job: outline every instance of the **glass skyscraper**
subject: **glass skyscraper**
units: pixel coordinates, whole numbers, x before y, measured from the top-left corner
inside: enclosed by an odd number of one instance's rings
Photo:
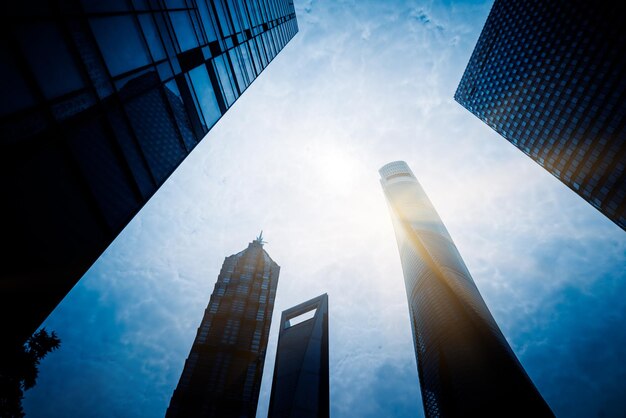
[[[262,234],[244,250],[225,259],[216,284],[185,365],[166,414],[167,418],[182,417],[251,418],[255,417],[280,268],[263,249]]]
[[[503,417],[507,416],[552,417],[552,413],[517,359],[488,309],[449,234],[421,186],[406,163],[398,160],[380,168],[381,182],[388,204],[396,236],[405,282],[423,403],[426,417]]]
[[[622,1],[553,0],[549,1],[496,0],[494,4],[454,97],[463,106],[526,154],[622,228],[626,230],[626,28],[624,22]]]
[[[4,3],[0,23],[0,134],[2,138],[1,165],[3,258],[3,273],[0,279],[0,321],[6,340],[24,341],[47,316],[110,243],[212,127],[298,31],[292,0],[48,0]]]
[[[324,294],[286,310],[282,313],[269,407],[268,418],[326,418],[330,416],[329,389],[329,346],[328,323],[328,295]]]

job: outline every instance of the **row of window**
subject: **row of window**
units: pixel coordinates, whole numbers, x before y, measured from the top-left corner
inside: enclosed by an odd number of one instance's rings
[[[19,45],[19,55],[23,56],[47,99],[53,99],[86,88],[90,78],[96,85],[108,83],[106,73],[98,68],[99,56],[103,58],[111,77],[123,76],[132,71],[141,70],[154,63],[162,80],[182,72],[176,57],[178,53],[195,47],[207,45],[213,40],[200,39],[195,28],[199,26],[198,19],[192,19],[193,13],[176,11],[167,13],[142,13],[88,18],[89,30],[76,20],[56,21],[44,21],[16,24],[11,32],[12,38],[4,39],[0,47],[0,91],[6,97],[11,97],[11,101],[3,101],[0,112],[6,114],[34,105],[36,101],[21,68],[10,44]],[[250,67],[238,73],[241,92],[298,30],[294,18],[289,23],[271,27],[256,38],[250,54],[245,51],[230,54],[231,60],[236,60],[237,68]],[[225,79],[223,68],[227,64],[217,62],[218,70]],[[111,94],[110,88],[99,91],[99,96]],[[233,96],[225,91],[230,106]],[[208,59],[215,54],[208,52],[204,59]],[[90,39],[96,39],[97,49]],[[225,45],[222,50],[234,47]],[[245,71],[247,80],[243,77]]]
[[[242,320],[237,318],[229,318],[223,328],[217,324],[213,328],[213,317],[209,314],[203,321],[199,327],[195,343],[201,344],[205,344],[211,341],[226,345],[231,345],[238,342],[249,345],[250,350],[255,351],[259,350],[263,332],[263,322],[257,322],[254,333],[251,335],[251,330],[248,325],[240,331]],[[257,321],[263,321],[265,312],[264,308],[259,308],[257,312]]]
[[[610,146],[606,138],[625,136],[619,130],[626,116],[616,103],[626,84],[616,75],[623,59],[611,44],[600,40],[604,35],[602,31],[592,31],[586,26],[573,30],[568,18],[557,13],[550,14],[551,25],[540,24],[526,13],[526,4],[515,4],[523,9],[518,13],[500,11],[490,19],[483,36],[490,39],[481,40],[467,70],[457,92],[457,99],[511,142],[596,206],[609,205],[613,212],[625,204],[618,188],[619,176],[612,176],[619,164],[619,151]],[[533,81],[519,84],[521,78]],[[574,24],[581,25],[582,19]]]

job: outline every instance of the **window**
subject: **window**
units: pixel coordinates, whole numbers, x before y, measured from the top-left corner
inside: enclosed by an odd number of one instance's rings
[[[205,66],[203,65],[191,70],[188,74],[191,84],[191,88],[194,93],[197,100],[196,106],[199,113],[204,118],[205,124],[207,129],[213,126],[219,118],[221,114],[217,100]]]
[[[249,19],[245,4],[244,5],[244,0],[236,0],[238,5],[241,18],[241,23],[243,27],[242,29],[249,29],[250,27]]]
[[[265,312],[263,307],[260,307],[258,311],[256,316],[256,320],[263,320],[265,315]]]
[[[170,16],[181,51],[184,51],[198,46],[198,41],[191,21],[189,15],[186,11],[181,11],[177,12],[170,12]]]
[[[241,31],[238,14],[233,0],[227,0],[228,7],[234,28],[234,32],[237,33]]]
[[[144,198],[151,196],[155,189],[155,186],[136,142],[131,135],[130,128],[120,109],[112,109],[108,114],[108,118],[117,139],[117,142],[121,148],[125,158],[133,174],[133,176],[139,187]]]
[[[187,153],[183,147],[182,143],[164,96],[164,92],[159,89],[153,89],[127,103],[125,107],[127,114],[151,169],[158,183],[162,183],[165,179],[183,159]],[[146,82],[151,77],[158,77],[153,72],[138,77],[135,81],[131,81],[127,84]]]
[[[245,302],[241,300],[237,300],[233,302],[232,308],[232,312],[235,313],[243,313],[245,305]]]
[[[223,35],[223,37],[231,36],[232,32],[231,25],[227,14],[225,10],[225,6],[223,4],[221,0],[214,0],[214,4],[216,11],[217,9],[217,14]]]
[[[213,62],[216,72],[218,75],[224,96],[228,106],[230,107],[234,102],[237,98],[238,94],[234,85],[230,71],[229,65],[227,61],[226,54],[224,54],[214,58]]]
[[[154,21],[151,14],[140,14],[139,17],[140,24],[142,28],[145,37],[148,43],[149,48],[151,53],[154,60],[159,60],[164,59],[166,55]]]
[[[254,382],[254,378],[256,374],[256,368],[255,364],[250,364],[248,368],[244,385],[244,398],[247,399],[251,399],[252,394],[252,390]]]
[[[179,130],[182,135],[186,145],[190,149],[194,147],[196,143],[195,137],[193,133],[190,121],[179,91],[175,81],[171,80],[165,84],[165,93],[167,97]]]
[[[103,55],[110,72],[114,76],[148,64],[151,60],[142,39],[139,30],[133,17],[128,15],[109,17],[91,18],[90,23],[98,44]]]
[[[17,32],[20,42],[22,51],[26,57],[42,90],[47,98],[53,98],[80,89],[84,83],[75,61],[58,27],[51,23],[38,23],[20,26]]]
[[[205,319],[202,323],[198,332],[198,343],[202,343],[206,342],[207,337],[209,333],[209,331],[211,327],[211,319]]]
[[[242,71],[242,66],[241,62],[239,58],[238,48],[234,48],[229,51],[229,55],[233,66],[239,90],[242,91],[247,87],[247,82],[244,77],[244,73]]]
[[[236,342],[239,331],[240,324],[238,320],[229,319],[226,324],[222,335],[221,343],[226,344],[233,344]]]
[[[250,16],[252,23],[253,26],[256,26],[260,24],[260,19],[258,6],[258,2],[254,1],[247,3],[250,7]]]
[[[257,48],[257,45],[253,37],[250,41],[246,42],[250,49],[252,58],[253,60],[255,71],[258,74],[262,71],[263,67],[259,57],[259,52]]]
[[[208,42],[216,41],[217,39],[214,20],[212,14],[207,6],[207,3],[203,0],[202,0],[197,3],[201,18],[201,21],[205,30],[206,35],[208,39]]]
[[[253,338],[251,344],[251,349],[255,351],[259,350],[261,338],[261,330],[256,330],[254,333]]]
[[[111,148],[111,141],[108,136],[108,132],[101,123],[87,121],[69,132],[69,143],[83,174],[84,178],[88,184],[103,214],[112,228],[121,228],[128,216],[129,210],[137,206],[138,202],[125,174],[123,163],[118,159],[116,154]]]
[[[266,52],[262,40],[263,34],[260,34],[253,39],[253,42],[257,42],[256,43],[257,50],[261,59],[262,67],[263,68],[267,67],[268,62]]]
[[[241,54],[241,59],[243,66],[245,69],[247,74],[248,80],[254,80],[255,76],[254,64],[251,59],[250,54],[247,47],[248,43],[239,46],[238,48]]]
[[[199,359],[199,353],[191,352],[186,362],[180,381],[180,385],[185,386],[189,384],[191,377]]]
[[[245,284],[239,284],[237,288],[237,293],[241,295],[247,295],[249,291],[249,286]]]

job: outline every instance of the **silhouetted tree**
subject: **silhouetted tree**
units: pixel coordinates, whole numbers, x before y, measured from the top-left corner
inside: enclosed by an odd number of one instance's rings
[[[40,361],[50,352],[59,348],[61,341],[53,330],[49,335],[49,333],[43,328],[31,336],[22,346],[14,347],[3,347],[0,363],[0,418],[19,418],[24,417],[24,412],[22,407],[23,391],[32,388],[36,383]]]

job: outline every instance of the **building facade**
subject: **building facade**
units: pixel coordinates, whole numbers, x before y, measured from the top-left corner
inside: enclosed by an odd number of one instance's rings
[[[398,160],[380,168],[381,182],[388,204],[396,236],[405,282],[423,403],[426,417],[491,416],[518,416],[551,417],[552,413],[517,359],[488,309],[449,234],[421,186],[406,163]]]
[[[262,234],[244,250],[225,259],[212,295],[197,333],[177,387],[174,392],[166,414],[167,418],[182,417],[255,418],[269,333],[280,269],[263,248]]]
[[[626,229],[626,29],[623,23],[623,2],[612,0],[593,2],[582,0],[527,1],[523,0],[496,0],[494,4],[454,97],[463,106],[595,207],[622,228]]]
[[[0,88],[1,184],[4,194],[1,218],[4,244],[3,273],[1,278],[0,318],[2,329],[22,342],[40,324],[117,235],[220,118],[298,31],[292,0],[99,0],[36,1],[7,3],[0,18]]]
[[[324,294],[287,310],[282,313],[269,408],[268,418],[322,418],[330,416],[329,389],[329,349],[328,326],[328,295]]]

